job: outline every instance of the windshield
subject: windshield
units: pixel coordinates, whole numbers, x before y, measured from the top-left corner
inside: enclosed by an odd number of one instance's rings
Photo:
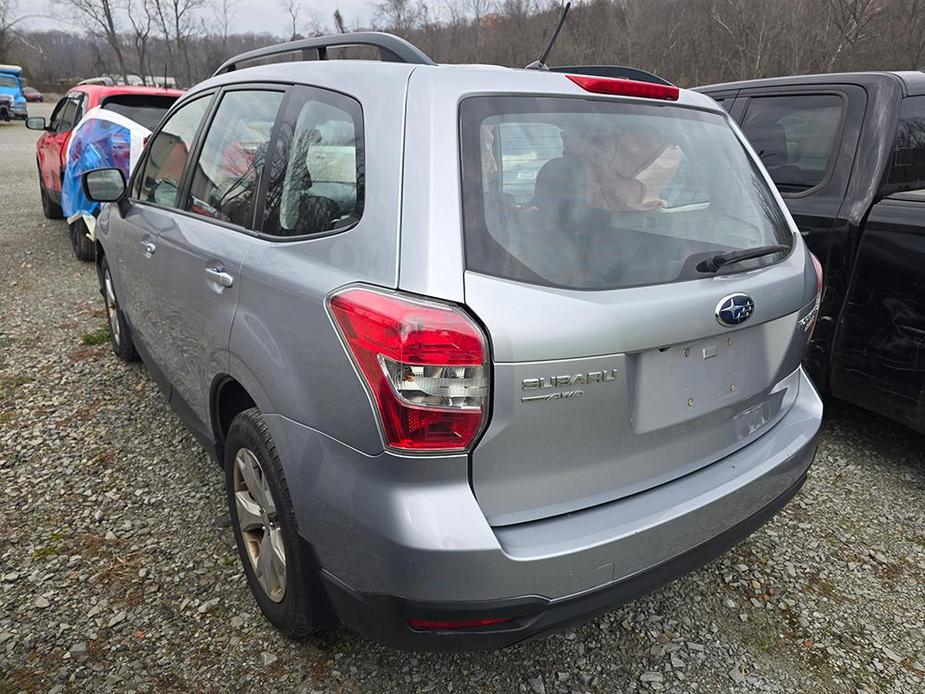
[[[5,88],[18,88],[19,84],[16,78],[8,75],[0,75],[0,87]]]
[[[647,105],[583,98],[497,96],[468,98],[460,106],[463,158],[463,197],[467,266],[473,270],[525,282],[579,289],[608,289],[685,280],[703,276],[696,270],[697,263],[715,254],[777,244],[792,245],[792,236],[781,211],[767,185],[722,115],[674,106]],[[785,253],[728,264],[719,274],[757,268],[780,260]]]
[[[162,118],[178,97],[166,95],[119,95],[105,99],[102,104],[103,108],[122,115],[152,131],[156,128]]]

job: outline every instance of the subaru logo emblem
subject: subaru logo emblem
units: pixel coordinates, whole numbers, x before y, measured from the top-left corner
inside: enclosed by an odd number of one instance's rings
[[[751,297],[743,293],[736,293],[723,298],[717,305],[715,312],[715,316],[718,322],[722,325],[728,327],[740,325],[750,318],[754,310],[755,304]]]

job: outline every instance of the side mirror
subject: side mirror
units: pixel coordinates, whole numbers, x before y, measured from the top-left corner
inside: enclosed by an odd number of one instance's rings
[[[45,118],[38,116],[28,117],[26,120],[26,128],[33,130],[45,131],[47,128]]]
[[[116,168],[105,168],[89,171],[83,175],[83,185],[86,196],[91,200],[98,202],[118,202],[125,196],[126,188],[124,177],[121,170]]]

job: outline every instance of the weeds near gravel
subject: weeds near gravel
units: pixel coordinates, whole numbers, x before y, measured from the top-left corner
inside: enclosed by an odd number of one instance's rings
[[[46,546],[38,547],[33,551],[33,557],[37,559],[44,559],[57,556],[60,552],[59,544],[64,538],[64,533],[56,532],[51,534],[49,543]]]
[[[104,344],[109,341],[110,337],[108,324],[105,324],[94,332],[83,335],[81,342],[84,345],[91,346]]]

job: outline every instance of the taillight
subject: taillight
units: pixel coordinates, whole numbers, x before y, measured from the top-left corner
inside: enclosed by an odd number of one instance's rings
[[[814,306],[810,313],[803,320],[808,322],[804,328],[807,333],[807,339],[811,340],[818,317],[821,304],[821,299],[823,288],[823,269],[821,263],[814,254],[809,253],[817,278],[817,291]]]
[[[419,451],[467,450],[480,433],[485,422],[490,391],[487,342],[480,328],[464,311],[452,305],[422,300],[371,289],[349,288],[329,298],[329,307],[344,341],[375,402],[385,442],[390,448]]]
[[[675,101],[679,99],[679,88],[672,85],[665,85],[620,78],[603,77],[567,74],[566,77],[586,91],[594,93],[629,96]]]

